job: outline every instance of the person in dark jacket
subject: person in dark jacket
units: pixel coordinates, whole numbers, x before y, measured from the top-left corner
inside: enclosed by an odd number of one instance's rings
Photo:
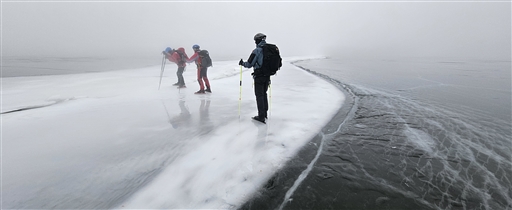
[[[177,86],[179,87],[177,88],[186,88],[186,86],[184,81],[183,72],[185,71],[186,63],[187,59],[188,61],[188,57],[183,47],[181,47],[176,50],[171,50],[173,49],[169,48],[162,52],[166,55],[166,56],[168,60],[177,64],[178,65],[178,69],[176,73],[176,74],[178,78],[178,82],[172,85]]]
[[[263,51],[262,46],[266,44],[266,34],[259,33],[254,36],[256,47],[252,52],[246,63],[241,59],[238,64],[246,68],[250,68],[253,67],[253,73],[252,73],[254,81],[254,89],[257,103],[258,115],[251,118],[260,122],[265,123],[267,118],[268,104],[267,91],[270,84],[270,75],[264,75],[262,68],[263,60]]]

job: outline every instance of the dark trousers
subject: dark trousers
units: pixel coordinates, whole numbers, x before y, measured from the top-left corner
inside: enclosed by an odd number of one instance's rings
[[[185,67],[178,67],[177,74],[176,72],[178,79],[178,85],[180,86],[184,86],[185,84],[183,74]]]
[[[197,79],[200,86],[200,90],[204,90],[204,86],[206,85],[206,89],[210,89],[210,84],[207,75],[207,67],[201,67],[203,68],[198,68],[197,73]],[[203,82],[204,80],[204,84]]]
[[[265,118],[267,117],[268,105],[267,91],[270,83],[270,76],[259,76],[254,78],[254,87],[257,105],[258,112],[258,116],[261,118]]]

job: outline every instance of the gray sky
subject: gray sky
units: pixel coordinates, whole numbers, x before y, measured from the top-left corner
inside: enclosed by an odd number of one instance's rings
[[[320,2],[107,2],[34,2],[2,1],[2,52],[4,56],[15,55],[73,56],[110,55],[124,55],[145,56],[158,55],[166,47],[184,47],[191,54],[191,45],[198,44],[216,57],[242,57],[246,59],[254,47],[253,36],[259,32],[267,34],[267,41],[279,45],[282,56],[311,55],[374,55],[476,57],[505,59],[510,60],[511,42],[511,2]]]

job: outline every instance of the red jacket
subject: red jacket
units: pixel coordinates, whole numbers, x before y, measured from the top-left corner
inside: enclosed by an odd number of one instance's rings
[[[187,54],[186,53],[184,48],[182,47],[180,48],[179,48],[171,54],[165,54],[168,56],[166,56],[168,60],[177,64],[179,68],[180,67],[185,67],[186,65],[186,63],[189,59]],[[180,52],[183,56],[184,57],[182,61],[180,54],[179,54]]]
[[[198,53],[200,51],[196,51],[187,61],[187,63],[191,63],[191,62],[195,61],[196,64],[199,69],[201,65],[201,59]]]

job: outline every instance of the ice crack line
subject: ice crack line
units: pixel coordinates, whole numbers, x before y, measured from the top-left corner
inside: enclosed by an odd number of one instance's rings
[[[334,138],[335,134],[339,132],[344,124],[350,119],[354,117],[357,110],[358,104],[358,98],[348,86],[343,84],[340,82],[329,77],[310,70],[296,65],[298,67],[304,70],[321,77],[327,80],[332,83],[339,88],[347,91],[351,96],[354,100],[354,102],[348,114],[338,127],[337,130],[329,134],[325,134],[321,131],[321,136],[322,136],[320,145],[317,151],[315,158],[309,163],[307,168],[303,171],[295,181],[292,187],[286,192],[285,197],[278,210],[282,210],[287,203],[293,200],[291,197],[295,191],[309,174],[313,168],[317,161],[323,150],[323,145],[327,138],[331,139]]]
[[[16,109],[3,112],[0,113],[1,114],[7,114],[17,112],[29,110],[34,109],[41,108],[49,106],[56,104],[56,102],[54,103],[45,105],[31,106],[20,108]]]
[[[321,143],[319,147],[316,155],[314,159],[310,162],[308,166],[300,175],[297,180],[295,180],[294,184],[287,192],[285,196],[284,200],[280,206],[279,210],[282,210],[284,206],[285,206],[287,202],[293,200],[289,198],[293,195],[293,194],[297,188],[308,175],[312,169],[317,160],[321,153],[325,139],[325,134],[324,136],[322,132],[322,138]]]
[[[24,107],[15,109],[2,112],[0,114],[6,114],[23,111],[35,109],[47,107],[58,104],[64,102],[79,99],[75,97],[73,97],[71,98],[61,99],[50,102],[46,104],[37,105],[29,106]]]

